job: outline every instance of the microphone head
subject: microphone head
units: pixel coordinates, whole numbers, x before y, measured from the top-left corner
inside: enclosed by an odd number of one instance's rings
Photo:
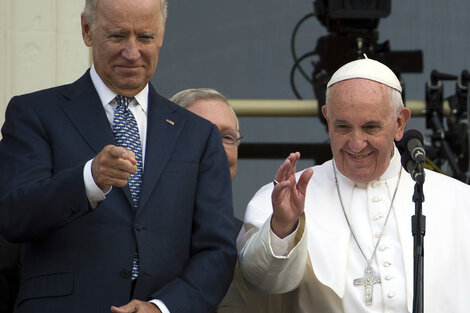
[[[399,141],[403,143],[403,147],[405,147],[406,149],[407,144],[410,140],[415,138],[419,140],[422,144],[423,140],[423,136],[422,133],[415,129],[410,129],[404,133],[403,138]]]
[[[403,168],[408,172],[409,172],[408,167],[409,161],[412,161],[411,157],[408,151],[406,149],[401,152],[401,163]]]
[[[407,153],[411,154],[411,158],[416,161],[418,157],[421,161],[424,161],[425,149],[424,151],[423,144],[423,136],[419,131],[415,129],[411,129],[411,130],[406,131],[403,137],[400,141],[403,147]]]
[[[416,144],[416,140],[418,140],[421,144],[423,141],[423,137],[422,133],[415,129],[411,129],[407,131],[406,131],[403,136],[401,140],[397,142],[397,147],[401,155],[401,163],[407,172],[409,172],[408,165],[410,160],[413,160],[411,154],[410,156],[410,151],[414,147],[409,147],[411,146],[409,145],[414,146]]]

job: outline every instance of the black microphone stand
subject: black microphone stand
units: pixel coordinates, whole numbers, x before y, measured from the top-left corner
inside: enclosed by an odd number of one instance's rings
[[[424,313],[424,241],[426,218],[422,213],[422,204],[424,200],[423,186],[424,182],[424,169],[423,162],[416,162],[416,171],[421,172],[420,179],[416,179],[413,198],[413,202],[415,203],[415,214],[412,218],[412,232],[414,239],[414,284],[413,307],[413,313]]]

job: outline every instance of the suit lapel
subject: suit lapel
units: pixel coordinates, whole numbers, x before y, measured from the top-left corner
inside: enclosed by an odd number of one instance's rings
[[[149,89],[147,136],[145,166],[143,176],[143,180],[138,209],[143,208],[148,200],[163,170],[167,164],[181,132],[184,126],[184,120],[180,119],[176,112],[181,108],[171,106],[169,101],[158,95],[150,83]]]
[[[97,154],[107,145],[111,144],[116,145],[116,142],[113,133],[102,104],[97,92],[93,84],[88,70],[79,80],[72,84],[68,90],[64,93],[64,97],[69,100],[62,105],[62,108],[77,130],[95,153]],[[122,189],[131,206],[132,206],[132,199],[129,188],[130,187],[126,186],[120,189]]]
[[[64,95],[69,101],[65,102],[62,106],[65,113],[85,140],[90,146],[96,154],[100,152],[105,145],[111,144],[115,144],[114,136],[97,92],[93,85],[88,71],[78,81],[71,85]]]

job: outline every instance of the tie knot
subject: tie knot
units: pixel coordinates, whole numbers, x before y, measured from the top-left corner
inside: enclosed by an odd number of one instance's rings
[[[117,97],[116,95],[116,99],[118,106],[123,106],[128,107],[129,103],[132,101],[133,97],[126,97],[118,95]]]

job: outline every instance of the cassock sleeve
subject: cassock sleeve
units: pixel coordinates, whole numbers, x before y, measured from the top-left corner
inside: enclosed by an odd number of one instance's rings
[[[272,191],[272,187],[266,185],[259,191],[249,203],[245,217],[245,224],[238,238],[237,243],[240,250],[239,259],[239,264],[240,270],[249,287],[255,290],[263,293],[274,294],[285,293],[294,289],[299,285],[306,271],[308,254],[307,249],[307,239],[305,233],[305,215],[302,215],[296,237],[296,244],[287,256],[275,256],[271,247],[270,224],[272,209],[270,202],[270,195]],[[265,218],[263,225],[258,223]]]

